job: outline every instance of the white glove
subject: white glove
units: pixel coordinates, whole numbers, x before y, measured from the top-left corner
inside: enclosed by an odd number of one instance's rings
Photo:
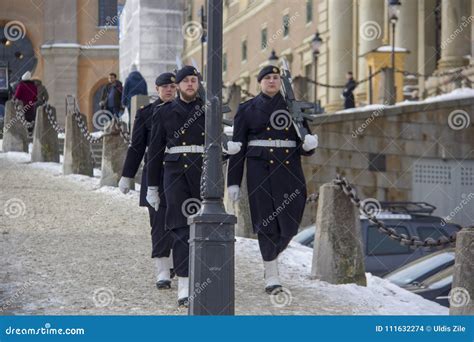
[[[229,197],[233,202],[238,201],[240,197],[240,187],[237,185],[232,185],[227,188]]]
[[[229,155],[234,155],[240,152],[242,144],[241,142],[228,141],[227,145],[227,149],[226,149],[223,147],[224,154],[225,153]]]
[[[158,191],[158,187],[156,186],[149,186],[147,189],[147,193],[146,198],[147,202],[156,210],[154,211],[158,211],[160,201]]]
[[[119,181],[118,185],[119,189],[123,194],[127,194],[130,190],[132,186],[133,180],[132,178],[124,177],[122,176]]]
[[[318,138],[317,134],[312,135],[308,134],[304,136],[304,142],[302,146],[302,147],[305,151],[309,151],[314,149],[318,147]]]

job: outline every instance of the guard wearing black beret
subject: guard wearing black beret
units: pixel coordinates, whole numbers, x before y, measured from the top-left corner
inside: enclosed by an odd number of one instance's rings
[[[171,235],[173,240],[172,244],[174,269],[178,278],[178,306],[188,306],[189,286],[188,270],[189,256],[189,226],[186,219],[199,208],[201,202],[200,193],[200,183],[202,168],[202,155],[204,151],[205,127],[204,101],[197,96],[199,85],[198,72],[193,66],[185,66],[176,73],[176,81],[180,96],[170,103],[155,109],[152,131],[152,137],[149,148],[148,175],[148,189],[146,199],[151,206],[157,208],[163,200],[158,194],[164,193],[166,204],[165,224]],[[163,178],[163,185],[159,180]]]
[[[170,257],[172,240],[170,235],[165,229],[165,220],[166,202],[163,193],[159,194],[162,199],[157,210],[146,202],[147,184],[147,168],[148,156],[146,149],[150,142],[153,117],[153,113],[155,109],[174,99],[176,96],[175,74],[167,72],[158,76],[156,80],[156,87],[159,97],[156,101],[140,108],[136,114],[133,127],[132,139],[129,147],[127,153],[123,168],[122,176],[119,182],[119,190],[125,194],[129,192],[143,157],[145,166],[144,166],[141,180],[140,197],[140,206],[146,206],[148,209],[151,228],[152,250],[152,257],[154,261],[156,272],[156,285],[158,289],[169,289],[171,284],[170,275],[170,268],[172,268],[172,261]]]
[[[313,154],[317,144],[317,136],[308,134],[301,141],[293,125],[286,102],[280,91],[281,87],[280,69],[275,66],[266,66],[259,73],[256,79],[260,82],[261,92],[254,98],[239,105],[234,122],[233,142],[242,142],[240,153],[230,156],[227,181],[229,198],[235,202],[239,199],[245,161],[247,166],[247,184],[253,232],[257,233],[260,249],[264,264],[265,291],[270,294],[278,293],[282,288],[278,271],[278,256],[287,246],[298,230],[306,203],[306,184],[301,164],[301,157]],[[308,124],[304,122],[305,127],[309,130]]]

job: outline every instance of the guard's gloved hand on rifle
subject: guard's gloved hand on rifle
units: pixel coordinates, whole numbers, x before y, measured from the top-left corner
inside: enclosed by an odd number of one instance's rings
[[[318,138],[317,134],[312,135],[308,134],[306,136],[305,134],[304,141],[302,147],[306,152],[310,151],[318,147]]]
[[[158,211],[160,201],[158,191],[158,187],[156,186],[149,186],[147,189],[146,199],[149,204],[156,210],[154,211]]]
[[[227,149],[223,143],[222,147],[225,154],[232,155],[234,155],[240,152],[242,144],[241,142],[228,141],[227,144]]]
[[[119,181],[118,185],[119,189],[123,194],[127,194],[130,190],[132,186],[133,182],[133,179],[128,177],[124,177],[122,176]]]
[[[228,192],[229,198],[234,202],[238,201],[240,197],[240,187],[237,185],[232,185],[227,188]]]

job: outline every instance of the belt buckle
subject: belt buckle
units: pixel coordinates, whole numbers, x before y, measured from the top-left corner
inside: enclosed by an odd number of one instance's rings
[[[276,140],[276,147],[278,147],[278,148],[282,147],[282,141],[280,140]]]

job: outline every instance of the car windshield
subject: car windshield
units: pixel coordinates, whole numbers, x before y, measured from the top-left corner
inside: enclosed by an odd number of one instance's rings
[[[430,277],[424,281],[423,280],[423,285],[428,288],[431,289],[438,289],[443,287],[451,283],[452,283],[454,270],[454,266],[452,266]]]
[[[423,257],[389,274],[384,278],[400,286],[406,285],[412,283],[416,279],[445,264],[449,263],[453,261],[455,257],[455,252],[451,250],[449,251],[445,251]]]

